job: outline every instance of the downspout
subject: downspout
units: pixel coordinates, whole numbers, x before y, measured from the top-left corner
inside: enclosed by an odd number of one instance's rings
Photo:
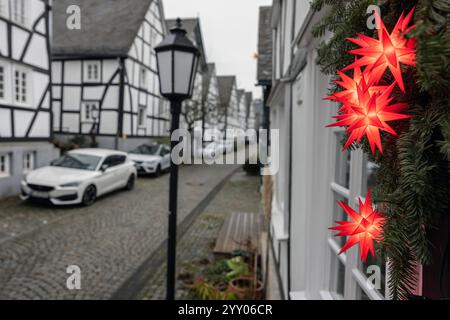
[[[122,56],[119,61],[119,67],[120,71],[119,84],[120,82],[119,89],[119,103],[118,110],[119,108],[118,121],[118,127],[117,125],[118,131],[115,140],[115,149],[118,150],[119,148],[119,139],[123,137],[123,122],[124,102],[125,80],[125,68],[124,59]]]

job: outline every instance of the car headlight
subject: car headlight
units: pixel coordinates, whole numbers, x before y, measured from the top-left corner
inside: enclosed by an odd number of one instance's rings
[[[68,183],[60,185],[60,187],[64,188],[73,187],[77,187],[82,183],[80,182],[71,182],[73,183]]]

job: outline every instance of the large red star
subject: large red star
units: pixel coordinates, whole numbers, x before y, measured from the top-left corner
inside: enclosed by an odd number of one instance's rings
[[[339,253],[340,254],[346,251],[358,243],[360,244],[360,255],[362,260],[366,262],[369,251],[370,251],[373,257],[375,255],[373,241],[380,241],[384,219],[382,213],[375,211],[372,206],[370,190],[369,188],[364,204],[359,198],[359,213],[354,210],[344,202],[338,202],[339,205],[351,219],[353,221],[337,221],[338,226],[330,228],[331,230],[340,231],[334,236],[348,236],[348,239]]]
[[[371,92],[368,88],[363,77],[360,83],[356,86],[357,92],[357,102],[353,99],[348,99],[348,97],[340,98],[336,99],[345,106],[341,109],[342,113],[334,118],[340,120],[327,127],[333,127],[342,126],[347,127],[347,131],[350,135],[344,147],[345,150],[355,141],[359,143],[364,136],[367,136],[373,155],[376,147],[383,154],[383,150],[380,135],[380,130],[391,134],[397,137],[397,133],[394,130],[387,122],[410,118],[410,116],[400,113],[408,108],[407,104],[403,103],[399,103],[390,105],[393,99],[390,96],[395,85],[394,83],[381,92]]]
[[[378,32],[378,39],[374,39],[362,34],[357,34],[359,38],[346,38],[350,41],[362,47],[348,52],[362,57],[362,58],[345,68],[344,71],[352,69],[356,67],[367,66],[367,72],[372,73],[376,83],[380,80],[388,67],[401,90],[405,93],[405,88],[401,70],[400,63],[413,66],[415,65],[415,39],[406,39],[405,35],[413,29],[416,25],[409,26],[414,12],[413,8],[406,17],[402,14],[399,19],[391,34],[387,30],[380,16],[376,13],[376,20],[379,27]]]

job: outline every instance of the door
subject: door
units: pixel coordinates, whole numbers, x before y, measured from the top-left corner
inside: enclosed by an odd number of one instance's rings
[[[109,192],[113,190],[117,184],[116,171],[114,167],[115,160],[115,156],[108,156],[103,162],[101,166],[102,171],[97,181],[98,195],[104,194]]]
[[[130,164],[127,160],[127,156],[123,155],[116,155],[118,156],[113,156],[115,157],[115,161],[114,165],[116,172],[117,183],[116,188],[124,187],[126,185],[130,175],[129,170]]]
[[[161,151],[162,163],[162,167],[163,169],[167,169],[170,167],[171,161],[171,157],[170,148],[167,146],[162,146]]]

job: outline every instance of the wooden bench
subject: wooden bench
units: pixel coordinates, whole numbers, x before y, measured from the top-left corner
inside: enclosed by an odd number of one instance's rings
[[[244,250],[248,249],[248,242],[250,241],[252,247],[259,249],[260,245],[261,234],[264,230],[264,216],[260,214],[235,212],[227,216],[216,241],[214,251],[215,254],[224,255],[230,255],[237,250]]]

